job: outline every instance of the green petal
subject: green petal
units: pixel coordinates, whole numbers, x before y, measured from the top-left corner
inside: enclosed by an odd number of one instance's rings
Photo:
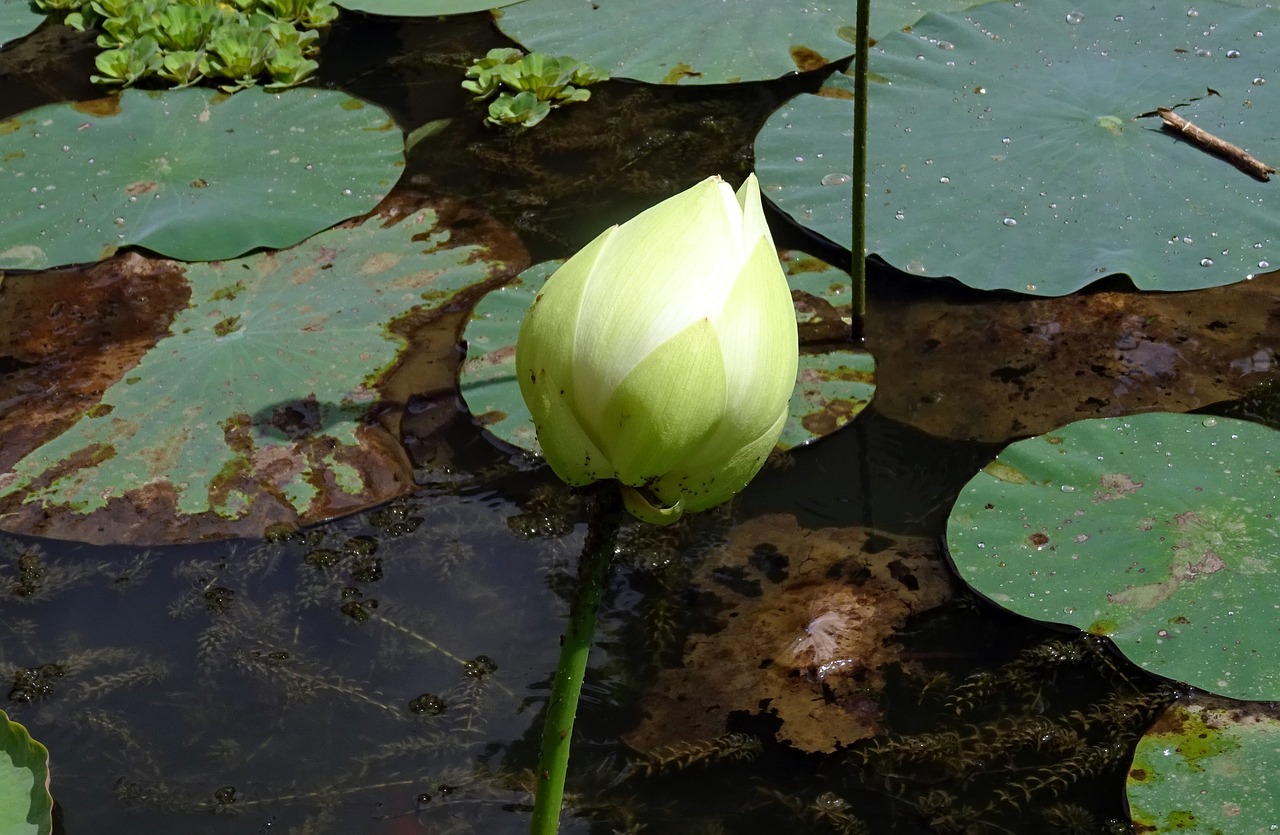
[[[762,238],[772,247],[773,243],[762,207],[758,181],[753,172],[738,190],[736,196],[743,218],[743,234],[744,246],[750,248]]]
[[[642,521],[659,526],[671,524],[680,519],[683,514],[683,506],[679,501],[670,507],[654,504],[639,490],[623,485],[622,492],[624,504],[629,513]]]
[[[620,227],[598,259],[580,322],[576,348],[574,385],[586,401],[604,402],[639,361],[698,319],[719,312],[748,253],[741,247],[741,211],[726,183],[712,177],[638,215]]]
[[[788,415],[785,409],[767,430],[759,436],[740,445],[736,442],[728,446],[737,448],[726,461],[724,454],[725,445],[714,438],[705,448],[667,473],[664,477],[650,486],[650,491],[665,503],[681,506],[685,513],[698,512],[726,502],[743,489],[759,471],[780,437]]]
[[[744,268],[715,325],[721,341],[727,377],[727,420],[743,443],[756,438],[773,424],[779,411],[785,411],[795,385],[798,359],[798,334],[790,289],[772,244],[767,240],[760,240]]]
[[[695,454],[710,438],[725,416],[726,379],[717,335],[711,323],[703,318],[652,352],[625,378],[606,404],[594,434],[601,439],[601,448],[613,464],[617,479],[628,486],[643,486],[660,477],[679,462]]]
[[[556,377],[547,371],[540,378],[538,386],[533,389],[533,401],[526,394],[526,401],[534,414],[538,440],[547,463],[561,480],[570,485],[579,486],[613,477],[613,467],[579,423],[568,402],[556,388]]]
[[[533,418],[544,455],[559,477],[571,484],[579,485],[612,476],[612,468],[599,452],[598,442],[587,436],[584,423],[579,416],[572,387],[574,342],[584,294],[594,264],[616,227],[604,232],[576,254],[549,278],[522,321],[517,341],[516,358],[517,377],[523,398]]]

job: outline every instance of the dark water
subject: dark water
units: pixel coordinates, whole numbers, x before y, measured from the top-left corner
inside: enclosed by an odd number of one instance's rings
[[[52,750],[55,792],[69,833],[518,833],[526,830],[536,734],[586,518],[581,503],[543,470],[530,471],[459,416],[440,449],[420,455],[419,495],[276,542],[231,542],[162,548],[94,547],[5,536],[0,546],[0,677],[17,682],[5,708]],[[639,754],[621,742],[635,728],[660,667],[677,666],[684,638],[723,629],[723,608],[693,579],[698,565],[749,519],[793,517],[809,528],[875,528],[877,541],[909,536],[938,541],[955,493],[1007,440],[946,441],[884,415],[874,406],[848,428],[769,467],[733,505],[659,537],[628,529],[614,575],[581,710],[571,780],[572,832],[1122,832],[1124,752],[1169,694],[1094,643],[1004,614],[957,588],[949,602],[910,619],[894,639],[903,649],[880,694],[885,735],[835,751],[806,752],[785,743],[769,707],[727,712],[720,726],[734,738],[692,739],[641,769]],[[537,259],[565,256],[604,227],[715,171],[737,179],[751,169],[751,136],[772,108],[815,78],[738,89],[658,90],[617,82],[594,89],[590,106],[565,109],[527,137],[487,131],[458,86],[467,63],[505,40],[483,15],[402,24],[345,13],[324,47],[322,81],[382,104],[408,129],[433,119],[455,118],[454,127],[412,153],[406,184],[474,201],[517,229]],[[96,94],[83,83],[92,54],[83,39],[47,32],[38,35],[59,61],[4,71],[6,115],[46,101]],[[904,293],[886,272],[872,280],[871,310],[955,302],[954,289],[919,284]],[[837,701],[842,694],[815,685],[814,700]],[[619,111],[634,115],[602,128],[600,115]],[[782,242],[805,243],[795,231],[778,226]]]

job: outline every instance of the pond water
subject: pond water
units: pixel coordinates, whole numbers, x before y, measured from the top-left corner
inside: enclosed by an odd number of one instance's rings
[[[850,426],[816,444],[776,458],[732,505],[661,532],[625,527],[580,711],[565,831],[708,833],[1127,832],[1122,783],[1133,741],[1176,691],[1135,669],[1093,640],[1007,615],[959,587],[939,544],[958,489],[1009,440],[1084,417],[1211,403],[1189,381],[1225,376],[1235,349],[1200,350],[1175,335],[1201,326],[1194,310],[1160,313],[1172,336],[1140,331],[1156,317],[1120,285],[1065,300],[996,298],[942,284],[909,283],[881,268],[871,277],[868,340],[882,368],[876,402]],[[138,548],[0,536],[0,677],[13,682],[5,709],[51,749],[54,791],[67,833],[517,833],[526,831],[540,717],[585,528],[584,504],[545,470],[487,438],[449,394],[409,398],[401,431],[421,488],[410,498],[275,540]],[[506,42],[484,15],[404,24],[345,13],[325,43],[321,80],[387,107],[404,128],[452,117],[451,129],[414,149],[403,189],[472,201],[517,230],[536,260],[567,255],[609,224],[713,172],[740,179],[751,167],[751,137],[770,111],[813,77],[741,89],[657,90],[615,81],[594,90],[590,105],[563,110],[527,136],[509,137],[485,129],[458,86],[469,60]],[[51,62],[8,65],[1,117],[50,100],[90,96],[86,40],[47,30],[35,36]],[[876,645],[823,678],[799,654],[816,596],[881,591],[848,604]],[[831,251],[780,225],[780,243]]]

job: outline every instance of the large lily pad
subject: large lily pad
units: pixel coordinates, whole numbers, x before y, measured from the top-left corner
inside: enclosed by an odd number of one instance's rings
[[[476,306],[465,331],[467,358],[460,371],[462,394],[476,420],[501,441],[540,455],[534,424],[518,388],[515,373],[515,344],[521,322],[540,287],[562,262],[556,261],[535,264],[511,282],[487,294]],[[834,342],[800,354],[797,383],[790,402],[790,415],[777,445],[784,450],[800,446],[842,428],[868,405],[875,390],[875,361],[869,352]],[[814,259],[797,259],[790,253],[782,254],[802,330],[801,341],[805,343],[805,325],[817,334],[828,334],[833,323],[847,331],[848,324],[840,316],[848,313],[848,275]]]
[[[31,0],[0,0],[0,47],[11,41],[29,34],[44,20],[44,16],[36,10]]]
[[[775,2],[771,0],[694,0],[651,0],[640,5],[629,0],[526,0],[502,11],[497,23],[503,31],[530,51],[566,54],[607,70],[613,75],[653,83],[723,83],[772,79],[800,69],[813,69],[853,53],[854,6]]]
[[[391,16],[431,17],[471,13],[508,6],[521,0],[339,0],[335,3],[343,8],[375,14]]]
[[[1162,835],[1274,832],[1280,826],[1280,713],[1274,703],[1242,703],[1200,695],[1174,703],[1138,743],[1128,777],[1127,792],[1133,818],[1140,832]]]
[[[1163,106],[1270,163],[1280,165],[1280,123],[1266,115],[1280,107],[1279,23],[1275,10],[1240,8],[1210,0],[1193,4],[1157,3],[1120,9],[1102,0],[1047,0],[1023,4],[993,3],[962,14],[929,14],[908,33],[894,33],[876,44],[869,65],[880,81],[869,89],[867,249],[909,274],[955,277],[974,287],[1053,295],[1069,293],[1107,274],[1126,273],[1142,289],[1181,290],[1233,283],[1280,263],[1280,215],[1266,197],[1274,188],[1163,128],[1155,109]],[[765,193],[804,225],[847,247],[851,241],[849,190],[827,186],[849,172],[852,107],[847,100],[805,94],[776,112],[757,139],[758,170]]]
[[[153,283],[151,293],[188,294],[164,337],[143,353],[124,334],[119,350],[141,354],[134,367],[107,354],[98,361],[117,375],[93,405],[72,399],[73,414],[48,414],[69,405],[47,395],[48,381],[32,378],[0,427],[0,528],[66,538],[138,542],[259,534],[271,525],[309,523],[371,505],[414,488],[410,466],[394,435],[380,425],[423,381],[427,358],[418,358],[405,381],[398,367],[417,324],[466,288],[509,271],[499,258],[524,256],[509,232],[473,215],[445,222],[456,209],[442,205],[393,218],[375,215],[367,222],[322,233],[293,249],[186,267],[184,278]],[[41,342],[14,335],[8,353],[16,367],[45,368]],[[457,235],[484,235],[485,246],[469,245]],[[8,279],[33,285],[45,277],[30,274]],[[44,427],[34,437],[27,427]]]
[[[298,89],[276,94],[254,91],[231,96],[199,88],[159,93],[127,90],[119,98],[84,104],[55,104],[0,122],[0,198],[6,213],[0,232],[0,269],[33,269],[98,260],[125,246],[136,245],[182,260],[228,259],[258,247],[285,248],[339,221],[368,211],[384,197],[398,178],[403,166],[402,136],[394,121],[381,109],[335,91]]]
[[[25,727],[10,720],[4,711],[0,710],[0,828],[8,835],[48,835],[52,830],[52,798],[49,792],[49,754],[44,746],[32,738]]]
[[[1152,672],[1233,698],[1274,699],[1280,696],[1280,615],[1273,602],[1280,587],[1280,525],[1275,498],[1280,494],[1280,432],[1234,419],[1152,412],[1123,419],[1085,420],[1010,446],[964,488],[949,518],[947,541],[958,572],[967,582],[1002,606],[1029,617],[1070,624],[1112,639],[1126,656]]]

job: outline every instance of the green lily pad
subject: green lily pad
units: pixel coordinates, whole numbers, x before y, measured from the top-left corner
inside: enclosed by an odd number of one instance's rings
[[[52,830],[52,798],[49,792],[49,752],[43,745],[31,737],[24,726],[9,719],[4,711],[0,709],[0,828],[8,835],[48,835]]]
[[[335,0],[335,4],[343,8],[374,14],[392,16],[429,17],[473,13],[508,6],[521,0]]]
[[[640,4],[623,0],[526,0],[503,10],[497,22],[501,30],[529,51],[571,56],[607,70],[613,75],[653,83],[724,83],[772,79],[800,69],[813,69],[853,53],[854,5],[777,3],[772,0],[735,0],[729,3],[656,0]]]
[[[543,283],[563,262],[558,260],[539,263],[527,269],[509,283],[485,295],[475,307],[464,333],[467,349],[467,357],[460,370],[461,393],[473,417],[493,435],[511,445],[541,455],[532,418],[523,400],[516,377],[515,348],[520,324]]]
[[[540,455],[533,422],[521,395],[515,374],[515,345],[521,321],[543,283],[562,263],[553,260],[532,266],[511,282],[483,297],[475,308],[465,330],[467,357],[460,371],[461,392],[475,420],[504,442]],[[800,354],[797,384],[790,401],[790,415],[777,445],[784,450],[803,445],[843,427],[868,405],[875,388],[875,362],[869,352],[837,345],[818,348]],[[842,310],[848,315],[848,275],[815,259],[800,259],[784,251],[783,256],[802,328],[808,324],[826,325]]]
[[[509,231],[489,232],[483,245],[465,245],[441,218],[453,210],[427,208],[392,220],[376,215],[364,224],[327,230],[292,249],[184,268],[190,303],[178,312],[163,337],[78,417],[0,471],[0,528],[91,541],[177,541],[231,535],[256,536],[272,525],[294,526],[357,510],[412,490],[415,482],[402,447],[375,419],[414,391],[414,381],[393,380],[414,322],[447,304],[459,291],[510,271],[494,251],[521,252]],[[44,400],[36,397],[25,405],[32,417],[6,424],[20,438],[24,424],[44,420]],[[469,236],[481,229],[474,217],[460,221]],[[5,453],[13,452],[14,440],[0,437]],[[29,275],[10,280],[38,281],[42,276]]]
[[[1270,699],[1280,698],[1280,614],[1273,602],[1280,587],[1280,523],[1276,499],[1280,492],[1280,432],[1235,419],[1149,412],[1126,418],[1079,421],[1050,433],[1010,445],[963,489],[949,518],[947,541],[957,570],[968,583],[1000,605],[1028,617],[1070,624],[1111,639],[1128,658],[1155,673],[1233,698]]]
[[[1138,743],[1128,777],[1127,791],[1132,817],[1140,832],[1158,835],[1197,833],[1203,834],[1273,832],[1280,828],[1280,714],[1273,703],[1241,703],[1197,695],[1173,704]]]
[[[0,0],[0,47],[33,31],[43,22],[44,16],[36,10],[31,0]]]
[[[36,109],[0,123],[0,200],[6,207],[5,223],[0,228],[0,269],[39,269],[54,265],[95,261],[129,245],[141,246],[170,257],[193,261],[231,258],[258,247],[285,248],[343,219],[367,212],[385,196],[403,168],[402,136],[393,119],[379,108],[335,91],[297,89],[275,94],[251,91],[232,96],[195,88],[157,93],[126,89],[120,98],[84,104],[59,104]]]
[[[869,65],[878,80],[869,87],[867,249],[909,274],[954,277],[973,287],[1052,295],[1068,294],[1108,274],[1127,273],[1141,289],[1186,290],[1238,282],[1280,263],[1280,216],[1266,200],[1275,183],[1262,182],[1165,128],[1155,109],[1165,107],[1273,165],[1280,165],[1280,122],[1265,115],[1280,109],[1280,24],[1273,9],[1238,8],[1210,0],[1195,5],[1160,3],[1121,9],[1101,0],[1049,0],[1026,4],[992,3],[961,14],[929,14],[908,33],[893,33],[876,43]],[[802,224],[846,247],[851,242],[849,188],[841,183],[851,170],[852,104],[846,99],[804,94],[774,114],[756,140],[758,171],[764,193]]]

